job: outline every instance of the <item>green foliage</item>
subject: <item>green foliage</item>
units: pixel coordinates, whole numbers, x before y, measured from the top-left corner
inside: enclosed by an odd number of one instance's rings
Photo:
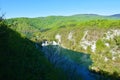
[[[96,52],[97,50],[97,53],[103,54],[101,53],[104,53],[104,50],[106,47],[102,40],[98,40],[96,44],[97,48]],[[99,52],[98,53],[98,51],[99,51]]]
[[[1,22],[0,20],[0,66],[0,79],[2,80],[6,80],[10,79],[15,80],[40,80],[62,80],[60,79],[66,80],[66,75],[65,77],[63,71],[59,69],[55,69],[48,61],[43,55],[43,53],[39,51],[39,50],[35,48],[35,43],[32,42],[25,37],[25,36],[23,37],[18,33],[14,31],[9,28],[8,27],[5,22]]]
[[[61,39],[61,45],[66,47],[75,51],[84,52],[88,52],[91,54],[91,58],[93,61],[93,62],[92,66],[96,67],[96,72],[102,72],[99,74],[107,74],[107,72],[111,75],[115,73],[120,76],[120,71],[119,67],[120,63],[119,64],[120,59],[118,58],[114,61],[113,59],[112,61],[112,56],[110,52],[108,52],[116,46],[117,45],[120,49],[120,38],[119,36],[114,38],[114,40],[107,40],[103,41],[102,39],[98,39],[102,37],[103,37],[104,33],[111,29],[120,29],[120,19],[118,18],[101,16],[97,15],[75,15],[71,16],[66,16],[68,17],[62,16],[50,16],[46,17],[30,18],[20,18],[8,19],[6,23],[11,24],[12,22],[12,26],[10,26],[11,29],[18,32],[23,38],[25,40],[25,43],[23,44],[19,44],[15,45],[15,43],[21,43],[24,42],[20,39],[19,38],[19,42],[17,42],[18,39],[11,34],[3,34],[10,37],[6,39],[6,37],[2,36],[3,40],[1,38],[2,42],[4,39],[6,43],[0,44],[3,46],[7,45],[7,41],[11,45],[7,46],[15,53],[19,51],[21,52],[19,53],[23,53],[22,51],[26,52],[27,53],[31,52],[35,53],[36,50],[34,50],[33,47],[29,47],[28,43],[33,45],[33,43],[28,41],[26,38],[27,38],[35,42],[40,42],[43,40],[53,41],[53,40],[57,41],[55,38],[56,35],[59,34],[62,36]],[[86,37],[89,41],[96,40],[97,40],[96,46],[97,46],[96,52],[95,53],[91,52],[91,46],[88,46],[87,50],[83,50],[80,46],[80,42],[83,36],[85,31],[88,31],[89,36],[86,36]],[[75,59],[75,57],[80,57],[78,56],[77,56],[71,52],[70,51],[68,56],[73,59],[77,62],[78,61],[79,63],[79,60]],[[75,40],[68,40],[68,36],[70,32],[72,32],[72,38]],[[106,47],[104,43],[105,41],[111,45],[110,47]],[[105,63],[105,58],[106,56],[109,60],[106,62]],[[22,46],[22,48],[16,47],[19,46],[17,45]],[[31,48],[28,50],[26,50],[26,48]],[[10,41],[10,42],[8,41],[9,39]],[[14,49],[15,47],[16,49],[16,50]],[[3,32],[2,28],[1,29]],[[4,51],[6,48],[3,50]],[[114,55],[117,56],[119,55]],[[66,53],[65,55],[67,55]]]

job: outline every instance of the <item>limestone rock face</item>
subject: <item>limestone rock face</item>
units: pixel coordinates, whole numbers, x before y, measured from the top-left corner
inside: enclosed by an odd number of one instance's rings
[[[58,32],[55,36],[55,40],[56,38],[57,42],[53,41],[54,46],[55,45],[57,45],[62,44],[60,45],[66,48],[71,49],[71,47],[74,47],[74,50],[78,51],[77,50],[82,48],[84,53],[84,51],[87,52],[89,48],[89,50],[93,53],[97,53],[95,52],[98,51],[98,48],[100,44],[102,45],[101,48],[103,45],[104,49],[102,50],[105,51],[107,50],[103,50],[107,48],[109,53],[114,54],[120,53],[120,49],[119,48],[117,44],[116,46],[115,39],[115,38],[120,36],[120,29],[110,29],[105,31],[89,30],[90,29],[83,31],[83,33],[79,35],[83,35],[82,36],[79,40],[80,41],[76,40],[78,39],[74,37],[76,37],[75,30],[74,31],[70,31],[70,32],[65,34],[59,33]],[[69,44],[70,44],[72,45],[69,46],[65,46]],[[65,38],[61,37],[63,36],[67,36]],[[99,39],[101,42],[98,44]],[[46,43],[42,45],[47,45]],[[78,41],[80,43],[77,43]],[[65,41],[66,39],[66,43]]]

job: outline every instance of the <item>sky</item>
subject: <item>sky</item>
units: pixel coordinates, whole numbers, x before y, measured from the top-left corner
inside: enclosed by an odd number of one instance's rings
[[[5,17],[7,18],[22,17],[41,17],[46,16],[57,15],[55,16],[60,15],[67,16],[77,14],[93,14],[106,15],[119,14],[120,12],[120,0],[0,0],[0,13],[5,13]]]

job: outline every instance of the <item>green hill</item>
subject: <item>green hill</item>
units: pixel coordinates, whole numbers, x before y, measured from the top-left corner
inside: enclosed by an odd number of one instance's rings
[[[32,80],[62,80],[60,79],[65,80],[67,79],[65,75],[62,70],[55,68],[54,67],[45,57],[42,52],[37,49],[36,50],[35,44],[37,44],[33,42],[28,39],[24,36],[13,30],[9,28],[7,24],[3,21],[0,21],[0,80]]]
[[[50,16],[46,17],[28,18],[19,18],[7,19],[7,23],[12,26],[10,28],[15,31],[19,33],[23,36],[34,42],[37,42],[40,46],[44,41],[48,41],[48,43],[52,43],[54,40],[60,46],[66,49],[75,51],[80,52],[82,52],[86,54],[90,54],[90,58],[91,58],[93,62],[91,66],[89,66],[89,69],[92,71],[108,78],[109,77],[112,79],[110,80],[116,79],[114,80],[119,79],[120,75],[120,71],[119,67],[120,63],[120,54],[119,56],[120,50],[120,19],[119,17],[109,16],[104,16],[93,14],[77,14],[79,15],[65,16]],[[75,56],[77,55],[73,55],[75,53],[69,54],[70,53],[65,53],[65,55],[72,56],[71,59],[74,59],[77,63],[78,57]]]
[[[47,28],[48,29],[49,28],[58,27],[58,25],[65,25],[67,22],[69,25],[70,22],[74,23],[79,22],[83,22],[91,20],[106,19],[114,20],[119,19],[120,19],[120,18],[113,17],[109,16],[104,16],[93,14],[76,14],[78,15],[66,16],[54,16],[42,17],[32,18],[28,18],[22,17],[24,18],[18,18],[8,19],[8,23],[18,24],[17,23],[17,22],[22,25],[23,24],[27,24],[27,26],[31,26],[35,28],[37,28],[42,31],[43,30]]]

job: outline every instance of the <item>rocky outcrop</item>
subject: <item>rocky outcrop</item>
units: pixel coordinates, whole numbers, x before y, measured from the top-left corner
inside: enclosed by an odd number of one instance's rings
[[[87,49],[90,48],[91,52],[94,53],[96,52],[97,48],[97,44],[98,40],[102,40],[102,44],[103,44],[107,47],[108,47],[110,51],[109,52],[113,54],[116,53],[120,53],[120,50],[119,50],[117,45],[114,45],[114,49],[113,46],[111,49],[111,45],[112,45],[114,44],[110,44],[110,40],[114,40],[116,36],[120,36],[120,29],[110,29],[105,31],[101,31],[97,30],[99,31],[95,30],[86,30],[83,32],[83,36],[79,42],[79,44],[75,42],[77,41],[75,37],[76,35],[75,36],[74,31],[70,31],[69,34],[62,34],[62,32],[60,36],[60,34],[56,34],[55,37],[56,41],[57,40],[56,44],[55,42],[53,43],[57,45],[62,44],[60,45],[66,48],[71,49],[71,46],[74,46],[74,49],[77,50],[76,48],[80,47],[85,51],[89,50]],[[62,42],[62,39],[65,39],[61,37],[63,36],[61,35],[67,35],[66,40],[70,41],[73,45],[69,46],[65,46],[65,44],[71,44],[68,42]]]

